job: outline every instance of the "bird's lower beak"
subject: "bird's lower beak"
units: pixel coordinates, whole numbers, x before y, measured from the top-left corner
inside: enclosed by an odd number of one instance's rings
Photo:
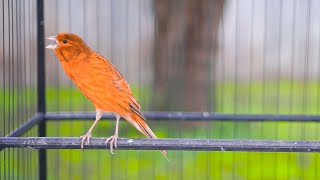
[[[55,49],[57,46],[57,44],[49,44],[51,45],[47,45],[46,48],[49,49]],[[51,36],[46,39],[54,41],[57,43],[56,36]]]

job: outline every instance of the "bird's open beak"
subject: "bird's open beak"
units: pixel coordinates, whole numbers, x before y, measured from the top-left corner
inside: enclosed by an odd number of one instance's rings
[[[57,46],[57,44],[49,44],[51,45],[47,45],[46,48],[49,49],[53,49],[54,50]],[[54,41],[57,43],[56,36],[51,36],[46,39]]]

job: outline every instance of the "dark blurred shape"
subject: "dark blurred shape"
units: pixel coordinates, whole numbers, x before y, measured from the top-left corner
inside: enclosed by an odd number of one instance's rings
[[[210,93],[213,93],[213,84],[210,80],[209,64],[214,63],[212,58],[217,46],[217,34],[219,22],[221,18],[223,10],[223,0],[182,0],[178,1],[162,0],[155,0],[156,32],[154,51],[154,82],[153,86],[154,90],[154,109],[161,110],[205,111],[209,109],[209,101]],[[210,110],[213,110],[214,105],[211,101]]]

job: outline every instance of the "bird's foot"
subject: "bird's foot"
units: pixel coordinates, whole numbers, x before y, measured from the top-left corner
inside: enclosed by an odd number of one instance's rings
[[[113,146],[115,148],[117,148],[117,143],[118,135],[116,132],[115,134],[111,136],[108,138],[107,137],[106,143],[109,143],[110,145],[111,154],[114,154],[113,150]]]
[[[88,132],[87,134],[80,136],[81,140],[81,149],[83,149],[83,146],[86,139],[87,141],[86,145],[87,144],[90,144],[90,140],[92,136],[91,133],[92,132]]]

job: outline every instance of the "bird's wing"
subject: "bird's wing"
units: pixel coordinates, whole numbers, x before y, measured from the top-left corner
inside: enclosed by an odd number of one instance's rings
[[[133,108],[139,111],[141,107],[137,100],[134,98],[131,90],[129,85],[122,74],[118,71],[114,65],[98,54],[95,54],[98,63],[104,64],[102,66],[106,67],[103,73],[101,73],[105,75],[103,76],[111,76],[111,82],[108,78],[106,82],[112,91],[113,96],[118,96],[118,98],[124,100],[124,99],[128,100],[129,105],[135,107]]]
[[[132,112],[140,115],[143,117],[142,113],[140,111],[141,106],[138,102],[133,96],[130,88],[123,76],[111,63],[101,56],[95,53],[94,53],[84,61],[79,61],[69,67],[69,76],[89,100],[91,100],[96,107],[105,111],[116,112],[124,117],[128,112]]]

